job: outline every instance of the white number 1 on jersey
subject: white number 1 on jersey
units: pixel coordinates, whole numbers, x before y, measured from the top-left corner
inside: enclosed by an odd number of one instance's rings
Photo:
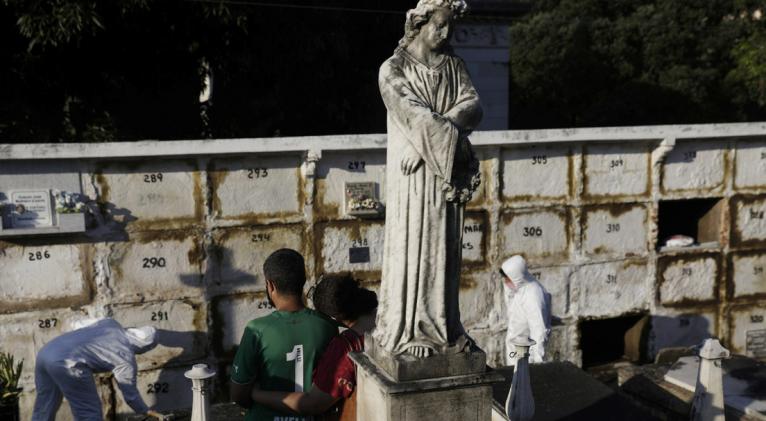
[[[303,363],[303,345],[295,345],[292,352],[286,353],[286,359],[288,362],[295,361],[295,371],[294,375],[295,381],[295,392],[303,392],[304,381],[303,374],[304,376]]]

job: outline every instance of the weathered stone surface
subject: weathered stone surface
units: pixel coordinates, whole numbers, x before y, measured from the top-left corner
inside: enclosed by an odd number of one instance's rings
[[[89,300],[91,291],[87,276],[89,263],[88,246],[76,245],[13,246],[9,244],[0,244],[0,313],[46,308],[62,307],[83,304]]]
[[[176,300],[167,300],[147,303],[138,305],[112,305],[113,317],[124,327],[138,327],[150,325],[158,329],[159,345],[151,351],[137,356],[137,360],[140,370],[146,370],[169,364],[175,364],[204,357],[206,352],[207,336],[206,313],[202,305],[186,301]]]
[[[477,326],[485,326],[489,323],[502,311],[502,289],[501,280],[494,270],[484,271],[473,270],[469,272],[465,271],[461,274],[460,303],[461,320],[464,326],[468,327]]]
[[[109,256],[109,266],[111,270],[110,285],[114,292],[114,302],[142,302],[148,300],[165,299],[169,297],[178,298],[202,296],[203,290],[201,268],[203,258],[201,239],[186,232],[168,232],[161,235],[149,234],[133,235],[130,242],[113,244]]]
[[[573,302],[577,302],[576,314],[582,317],[605,316],[615,316],[628,312],[646,308],[653,296],[651,285],[651,278],[647,272],[646,263],[642,261],[629,261],[624,261],[586,265],[579,268],[573,273],[570,282],[572,289]]]
[[[321,234],[321,273],[358,272],[381,271],[383,262],[384,226],[379,223],[370,223],[368,224],[353,224],[332,225],[324,228]]]
[[[744,355],[762,360],[766,358],[766,307],[762,305],[750,305],[748,306],[740,306],[733,308],[729,319],[731,336],[729,340],[730,349],[732,353]]]
[[[230,354],[238,346],[246,325],[250,320],[270,314],[274,310],[264,293],[218,297],[214,302],[213,342],[218,351],[224,354]]]
[[[648,341],[649,357],[653,359],[661,349],[687,347],[699,345],[704,339],[714,336],[717,330],[716,315],[715,311],[697,309],[685,311],[660,308],[652,314],[650,322],[650,331]]]
[[[185,227],[191,224],[202,223],[203,203],[200,174],[195,161],[145,160],[147,161],[102,163],[97,170],[96,180],[99,191],[98,200],[116,222],[127,223],[129,228],[136,230],[143,229],[164,229]]]
[[[396,382],[400,382],[447,377],[462,376],[471,374],[484,373],[486,366],[486,355],[482,350],[475,347],[469,350],[448,354],[436,354],[426,358],[421,358],[405,353],[394,356],[378,345],[373,337],[368,334],[365,338],[365,355],[390,378]]]
[[[357,418],[372,421],[413,421],[426,419],[485,420],[490,419],[492,402],[491,383],[502,379],[494,373],[487,373],[408,382],[396,382],[387,377],[364,353],[356,353],[351,355],[357,367]]]
[[[540,267],[528,269],[529,271],[551,295],[551,306],[552,316],[561,318],[567,316],[570,308],[570,290],[569,277],[571,270],[568,266],[554,266],[550,267]]]
[[[587,145],[584,151],[585,195],[591,197],[636,196],[647,195],[649,191],[649,173],[650,160],[649,145],[639,143],[630,145],[621,144],[597,144]]]
[[[325,153],[317,165],[317,185],[316,210],[321,218],[341,218],[347,216],[344,210],[345,192],[345,184],[352,182],[375,182],[377,187],[376,192],[379,200],[385,204],[385,153],[380,151],[355,151],[351,152],[331,152]]]
[[[531,265],[538,265],[550,262],[566,261],[569,253],[569,227],[570,219],[566,210],[552,210],[526,211],[517,211],[503,214],[502,239],[502,253],[506,258],[516,254],[522,254]]]
[[[732,280],[734,288],[734,296],[737,297],[766,294],[766,254],[760,253],[753,254],[749,253],[744,253],[731,256],[731,263],[733,276]]]
[[[239,159],[235,158],[217,159],[210,162],[209,173],[211,180],[213,207],[215,217],[222,219],[247,220],[270,219],[282,220],[288,216],[300,214],[303,204],[302,184],[300,168],[301,162],[300,156],[286,154],[279,156],[257,156]]]
[[[612,205],[604,207],[587,208],[584,213],[583,226],[583,248],[587,254],[597,256],[612,256],[621,258],[644,255],[648,253],[648,213],[646,208],[642,206],[622,206]]]
[[[710,191],[722,188],[725,174],[724,167],[726,144],[721,142],[707,141],[683,141],[678,143],[665,159],[662,171],[662,188],[663,192],[684,191]]]
[[[766,141],[762,140],[749,139],[736,142],[735,149],[735,164],[734,183],[735,187],[743,189],[762,188],[766,187]]]
[[[752,243],[763,242],[766,238],[766,198],[761,196],[757,197],[744,198],[733,201],[733,209],[731,210],[735,215],[735,222],[733,239],[735,243],[751,242]]]
[[[487,248],[487,233],[489,229],[486,219],[486,216],[482,213],[467,213],[465,217],[465,221],[463,229],[462,254],[462,260],[464,264],[482,264],[485,260],[485,255]]]
[[[703,256],[675,259],[671,258],[661,262],[660,299],[663,304],[678,304],[690,301],[705,301],[714,299],[716,295],[715,289],[719,275],[718,262],[716,258],[711,256]]]
[[[66,309],[32,311],[10,315],[0,315],[0,352],[10,352],[14,357],[16,361],[23,361],[23,369],[20,381],[27,388],[34,384],[34,371],[36,355],[43,346],[51,340],[65,332],[73,330],[73,324],[88,316],[85,312]]]
[[[214,245],[215,262],[208,266],[208,271],[206,281],[209,291],[216,295],[244,292],[265,291],[265,285],[262,270],[263,263],[270,254],[279,248],[290,248],[305,254],[307,245],[304,239],[304,227],[299,225],[263,227],[246,227],[217,230],[214,234]]]
[[[191,363],[189,366],[174,368],[166,368],[155,370],[138,372],[137,387],[144,401],[150,408],[161,412],[176,409],[190,408],[192,404],[191,380],[184,377],[184,372],[190,369]],[[134,413],[124,400],[117,386],[113,380],[117,418],[121,420]]]
[[[572,166],[569,146],[534,146],[505,149],[502,154],[503,170],[503,197],[510,201],[536,201],[569,198],[571,182],[570,175]]]

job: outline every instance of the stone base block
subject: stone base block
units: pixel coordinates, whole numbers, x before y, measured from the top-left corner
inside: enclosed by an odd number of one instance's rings
[[[350,355],[357,368],[357,420],[374,421],[407,421],[440,420],[485,421],[491,419],[492,403],[492,391],[491,384],[503,380],[503,376],[492,371],[466,375],[409,381],[396,381],[389,376],[364,353],[355,353]]]
[[[486,366],[486,354],[476,346],[472,346],[468,352],[460,352],[444,354],[438,354],[422,359],[407,354],[393,355],[378,346],[371,335],[366,335],[365,340],[367,354],[374,362],[378,366],[384,370],[386,374],[394,380],[398,382],[485,373]]]

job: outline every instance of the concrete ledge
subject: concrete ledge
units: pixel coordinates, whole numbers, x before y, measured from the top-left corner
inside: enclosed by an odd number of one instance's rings
[[[0,160],[44,159],[81,159],[224,155],[258,153],[293,152],[344,150],[378,150],[386,148],[386,134],[360,134],[356,135],[341,135],[264,138],[161,141],[151,140],[132,142],[94,143],[30,143],[0,144]],[[753,137],[766,135],[766,122],[741,123],[609,127],[533,130],[486,131],[474,133],[471,137],[472,144],[480,146],[527,145],[546,143],[588,142],[638,142],[659,140],[670,137],[678,139],[695,139],[733,137]]]

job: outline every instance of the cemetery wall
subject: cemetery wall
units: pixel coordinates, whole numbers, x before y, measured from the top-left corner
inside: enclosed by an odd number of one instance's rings
[[[88,144],[0,144],[0,201],[10,203],[14,191],[54,189],[79,192],[88,197],[83,231],[51,235],[45,228],[11,229],[11,209],[6,205],[0,240],[0,348],[25,360],[23,411],[28,418],[34,395],[34,356],[45,343],[87,316],[112,316],[126,326],[152,324],[162,331],[163,342],[158,349],[139,357],[139,387],[147,402],[163,410],[190,406],[190,383],[182,374],[193,362],[206,361],[219,371],[218,384],[225,384],[228,366],[246,321],[269,312],[260,265],[271,251],[286,246],[301,251],[306,258],[311,287],[322,273],[353,272],[371,288],[377,288],[381,276],[384,217],[351,217],[344,208],[345,182],[372,182],[385,205],[385,134],[317,137]],[[519,252],[527,257],[534,275],[552,292],[554,325],[547,358],[581,363],[589,359],[588,322],[648,314],[648,358],[664,347],[694,345],[709,335],[720,337],[733,352],[766,359],[766,217],[766,123],[480,132],[471,137],[481,162],[482,186],[467,208],[461,288],[461,313],[465,325],[495,365],[504,361],[505,306],[497,268],[504,259]],[[107,413],[130,412],[108,376],[98,380]],[[661,247],[665,237],[683,228],[694,230],[701,245],[675,250]]]

